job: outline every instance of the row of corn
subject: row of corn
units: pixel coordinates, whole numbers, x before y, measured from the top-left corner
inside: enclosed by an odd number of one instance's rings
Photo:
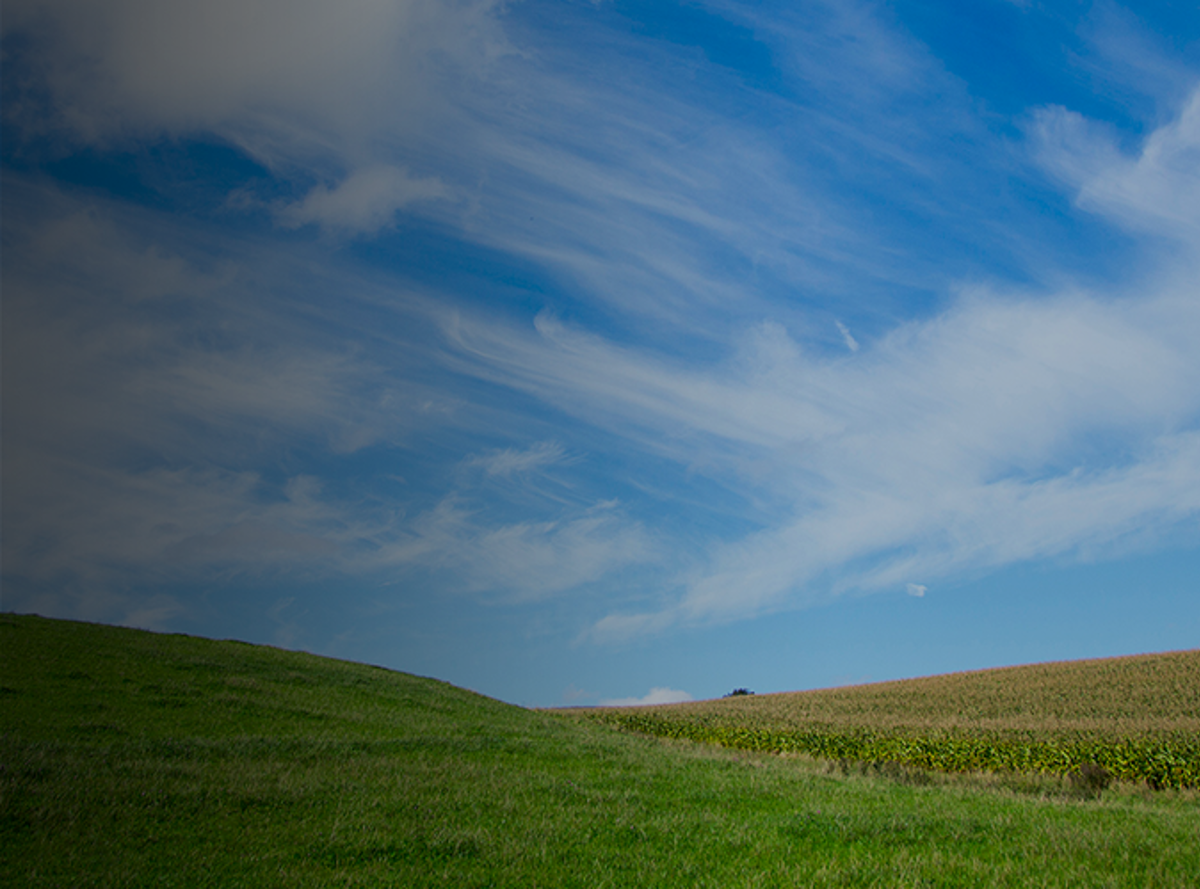
[[[624,729],[650,735],[717,744],[727,747],[777,753],[796,752],[830,759],[869,762],[892,762],[947,772],[1002,771],[1067,775],[1089,764],[1101,766],[1119,781],[1144,782],[1154,788],[1200,787],[1200,736],[1164,734],[1127,738],[1105,738],[1090,734],[1039,737],[1031,732],[1014,733],[947,731],[933,734],[816,728],[807,730],[751,728],[725,724],[669,719],[646,713],[611,711],[593,711],[597,719]]]

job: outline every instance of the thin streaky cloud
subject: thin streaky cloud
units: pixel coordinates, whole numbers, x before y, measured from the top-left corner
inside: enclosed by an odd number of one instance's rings
[[[689,669],[704,694],[721,692],[733,657],[766,658],[766,640],[792,611],[787,649],[824,666],[846,656],[823,630],[876,607],[930,619],[952,600],[968,614],[984,580],[1032,563],[1072,579],[1091,561],[1198,550],[1200,373],[1195,249],[1200,240],[1200,81],[1188,18],[1163,8],[988,5],[931,11],[852,0],[654,5],[415,0],[151,2],[147,0],[12,0],[4,14],[4,607],[305,646],[442,676],[516,700],[555,700],[566,683],[611,697]],[[1096,624],[1081,635],[1136,644],[1125,622],[1071,592],[1053,593]],[[1012,639],[995,641],[998,659],[1030,653]],[[1195,608],[1172,592],[1181,634]],[[898,660],[853,670],[894,674]]]
[[[467,465],[481,466],[488,475],[506,477],[537,470],[560,463],[567,459],[567,454],[558,442],[541,442],[525,449],[506,449],[489,454],[470,458]]]
[[[841,335],[846,346],[851,352],[857,352],[860,346],[856,339],[852,336],[849,330],[841,321],[836,321],[836,326]]]

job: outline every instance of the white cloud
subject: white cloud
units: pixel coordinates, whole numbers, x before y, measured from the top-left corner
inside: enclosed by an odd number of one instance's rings
[[[526,449],[506,449],[467,459],[467,465],[482,467],[487,475],[507,478],[531,472],[564,462],[566,454],[561,445],[556,442],[548,441],[537,443]]]
[[[535,334],[458,318],[446,329],[479,374],[531,391],[570,414],[621,430],[682,459],[680,436],[702,433],[712,448],[725,441],[742,453],[778,453],[803,444],[810,465],[842,483],[889,482],[917,490],[925,478],[963,473],[984,477],[1037,469],[1074,436],[1093,428],[1121,432],[1131,424],[1187,417],[1200,393],[1200,381],[1188,373],[1195,361],[1188,340],[1200,324],[1200,314],[1186,298],[1185,283],[1167,285],[1157,299],[1106,301],[1068,294],[1056,299],[1013,299],[983,292],[964,297],[957,307],[927,323],[902,326],[852,365],[805,355],[781,342],[782,327],[766,328],[726,365],[693,366],[615,345],[543,317],[538,319]]]
[[[1086,209],[1103,214],[1124,227],[1148,229],[1194,245],[1200,242],[1200,87],[1194,90],[1175,119],[1151,132],[1134,158],[1120,152],[1111,134],[1074,112],[1058,107],[1043,109],[1035,116],[1035,133],[1039,141],[1041,161],[1046,167],[1078,189],[1078,203]]]
[[[681,703],[693,700],[692,696],[687,692],[666,687],[654,687],[644,696],[640,698],[630,698],[610,699],[602,701],[599,706],[612,707],[622,707]]]
[[[927,591],[927,587],[924,585],[912,583],[907,583],[905,586],[906,593],[910,596],[919,598],[924,597]]]
[[[162,137],[214,139],[238,147],[266,167],[278,182],[309,188],[305,197],[288,203],[257,197],[253,182],[236,187],[226,209],[273,207],[278,223],[290,229],[312,224],[342,235],[367,235],[391,224],[398,212],[447,200],[454,187],[426,169],[472,139],[460,132],[459,108],[466,88],[479,86],[492,66],[511,51],[497,20],[497,0],[348,0],[335,6],[316,0],[207,0],[203,2],[157,2],[153,0],[15,0],[5,5],[4,35],[24,38],[6,43],[6,52],[18,53],[25,93],[7,109],[6,129],[14,139],[58,137],[58,150],[70,150],[82,143],[104,149]]]
[[[718,372],[706,373],[658,360],[648,354],[622,348],[542,315],[535,320],[536,336],[457,316],[447,319],[446,335],[474,362],[473,371],[530,390],[568,412],[591,420],[655,430],[656,439],[664,424],[683,426],[748,445],[769,446],[802,439],[820,437],[833,431],[837,422],[818,401],[795,397],[795,377],[809,368],[794,361],[798,353],[779,325],[768,324],[751,332],[737,363],[743,369],[742,378]],[[669,447],[670,436],[660,440]]]
[[[1092,552],[1140,533],[1153,541],[1200,510],[1196,424],[1200,409],[1199,324],[1193,266],[1163,271],[1138,293],[965,291],[951,308],[860,343],[835,321],[853,360],[808,349],[801,293],[898,300],[910,288],[939,292],[947,251],[917,251],[901,226],[887,232],[870,221],[891,205],[958,222],[957,237],[977,238],[979,209],[958,191],[980,155],[964,94],[924,52],[858,3],[811,4],[785,15],[726,5],[765,38],[807,105],[755,96],[763,126],[745,125],[741,91],[720,92],[735,110],[722,109],[694,64],[666,51],[646,65],[621,56],[574,58],[553,41],[514,55],[492,2],[225,0],[192,4],[126,0],[11,0],[3,27],[33,35],[29,57],[56,103],[55,124],[101,147],[131,136],[207,134],[240,146],[290,183],[324,182],[276,212],[279,223],[358,235],[380,230],[409,208],[460,223],[467,237],[556,275],[567,297],[657,324],[623,346],[542,313],[531,331],[460,309],[414,305],[408,293],[362,295],[339,265],[319,284],[297,282],[321,263],[265,253],[208,264],[162,248],[163,238],[124,242],[112,217],[70,213],[29,251],[5,248],[6,330],[21,325],[18,360],[32,382],[5,393],[6,465],[34,466],[16,500],[6,489],[6,543],[34,555],[37,530],[56,531],[54,557],[26,571],[46,577],[66,564],[96,575],[124,566],[296,564],[313,556],[347,570],[427,569],[453,575],[452,587],[537,600],[665,559],[662,539],[632,508],[605,506],[609,491],[542,512],[488,509],[464,490],[401,503],[382,494],[307,489],[304,473],[280,469],[303,444],[319,439],[335,454],[396,443],[412,428],[494,433],[497,422],[518,428],[521,408],[472,401],[456,383],[419,384],[403,362],[454,369],[525,393],[640,450],[743,493],[756,533],[719,529],[685,547],[695,558],[657,600],[601,617],[592,635],[612,638],[798,605],[851,588],[887,588],[1023,559]],[[1044,165],[1075,186],[1081,206],[1194,245],[1198,242],[1200,92],[1131,154],[1101,127],[1063,108],[1036,116]],[[546,441],[467,459],[496,488],[566,462],[564,447]],[[431,315],[444,319],[448,356],[406,329]],[[337,309],[288,304],[289,292],[323,288],[338,295]],[[21,263],[40,264],[38,289],[22,289]],[[829,187],[829,158],[858,177]],[[369,306],[391,329],[345,318]],[[704,360],[683,358],[692,337],[705,340]],[[854,200],[887,193],[856,216]],[[295,279],[269,276],[291,262]]]
[[[265,161],[290,161],[326,153],[330,147],[354,152],[381,129],[421,129],[438,110],[439,61],[456,69],[477,70],[505,49],[503,37],[491,20],[493,0],[450,2],[430,0],[348,0],[333,6],[320,0],[207,0],[203,3],[114,0],[99,4],[81,0],[14,0],[5,4],[5,33],[21,32],[34,39],[38,63],[64,123],[83,139],[103,141],[129,133],[218,133],[244,145]]]
[[[6,218],[5,356],[22,370],[5,388],[5,573],[40,588],[61,584],[64,594],[37,606],[47,613],[110,620],[164,620],[184,612],[95,591],[141,581],[160,584],[189,578],[294,575],[408,576],[413,572],[436,572],[445,589],[513,602],[540,600],[585,586],[661,557],[657,537],[611,497],[584,497],[557,481],[550,496],[537,490],[548,470],[573,464],[561,443],[549,439],[466,458],[446,454],[444,471],[463,483],[450,493],[371,483],[360,486],[338,475],[337,460],[372,444],[384,461],[410,459],[395,448],[411,436],[446,429],[520,436],[521,420],[490,404],[469,405],[443,386],[405,380],[406,369],[419,359],[427,379],[435,366],[426,351],[441,347],[419,327],[423,307],[389,286],[383,296],[349,274],[335,275],[341,299],[336,317],[319,309],[329,286],[302,261],[306,281],[261,274],[287,263],[268,253],[226,250],[216,266],[198,245],[179,253],[193,232],[176,230],[155,216],[123,215],[98,201],[88,213],[57,192],[6,179],[6,207],[25,227]],[[353,311],[380,311],[401,330],[352,326]],[[69,590],[92,589],[86,612]],[[5,605],[15,605],[18,586],[8,585]],[[312,314],[307,324],[295,318],[296,309]],[[282,464],[314,469],[279,472]]]
[[[444,573],[452,589],[497,595],[509,602],[535,601],[575,589],[638,564],[644,564],[660,557],[658,546],[640,523],[629,520],[612,504],[599,504],[590,508],[565,510],[557,520],[509,522],[468,509],[458,495],[452,495],[399,529],[381,529],[377,551],[362,554],[363,564],[374,568],[422,567]]]
[[[581,639],[590,639],[600,643],[626,640],[632,637],[657,633],[669,627],[678,620],[678,615],[669,610],[632,614],[624,613],[609,614],[602,618],[581,635]]]
[[[376,165],[354,172],[332,190],[323,185],[316,186],[302,201],[284,207],[277,212],[277,218],[284,227],[293,228],[315,223],[326,229],[360,234],[373,232],[391,224],[396,213],[412,203],[448,197],[448,191],[438,179],[432,177],[413,179],[404,169],[383,165]]]
[[[300,282],[264,274],[252,258],[231,249],[217,263],[201,245],[183,243],[195,233],[166,230],[160,218],[144,219],[132,226],[119,210],[96,203],[85,212],[57,192],[6,179],[7,206],[20,212],[29,229],[6,222],[6,235],[21,253],[5,259],[5,317],[23,336],[6,340],[6,351],[22,369],[22,384],[6,394],[5,412],[22,431],[9,441],[37,436],[37,446],[52,454],[83,440],[101,454],[153,440],[156,450],[192,460],[219,462],[291,436],[324,438],[335,451],[345,452],[404,435],[414,425],[439,424],[452,412],[454,400],[442,392],[404,380],[364,357],[361,343],[349,344],[317,334],[304,322],[277,312],[280,302],[296,307]]]
[[[863,195],[913,177],[924,201],[946,200],[963,168],[962,143],[940,158],[896,105],[897,95],[938,95],[937,125],[957,132],[970,123],[965,96],[956,98],[919,44],[899,37],[864,4],[815,4],[811,12],[765,15],[757,7],[727,4],[719,13],[750,22],[800,83],[804,107],[743,88],[731,74],[721,85],[727,107],[713,107],[714,90],[697,81],[692,55],[660,45],[651,59],[635,44],[605,33],[606,52],[584,59],[561,34],[586,36],[600,18],[585,8],[564,9],[568,27],[540,30],[495,0],[356,0],[333,7],[315,0],[214,0],[210,3],[156,3],[151,0],[16,0],[6,6],[5,29],[33,35],[30,64],[41,71],[61,123],[79,138],[103,143],[127,135],[212,135],[241,147],[307,195],[276,209],[279,223],[296,227],[312,223],[347,236],[375,232],[406,208],[457,226],[471,239],[531,259],[589,298],[719,340],[731,313],[762,317],[765,296],[809,288],[850,292],[884,282],[947,275],[933,263],[916,275],[894,259],[914,251],[870,249],[879,228],[824,183],[826,158],[867,159],[882,181],[854,185]],[[775,141],[742,121],[746,101],[762,104],[781,136]],[[246,207],[271,203],[246,185],[237,193]],[[505,26],[523,41],[511,44]]]
[[[458,318],[446,330],[464,356],[464,368],[534,394],[569,414],[623,435],[632,443],[753,491],[770,481],[761,531],[711,546],[707,562],[679,575],[677,590],[656,609],[611,613],[593,625],[591,636],[608,639],[792,607],[850,589],[893,588],[915,574],[935,578],[1032,559],[1066,556],[1087,558],[1135,540],[1151,545],[1200,513],[1200,357],[1200,318],[1190,257],[1118,293],[1003,294],[983,289],[964,291],[957,304],[938,316],[901,326],[847,363],[805,353],[777,323],[751,329],[729,361],[701,366],[614,344],[541,316],[533,333]],[[1136,162],[1125,159],[1079,117],[1049,113],[1059,144],[1071,144],[1082,197],[1116,216],[1122,208],[1178,237],[1190,238],[1200,200],[1190,201],[1200,166],[1187,163],[1196,147],[1197,98],[1177,118],[1148,136]]]
[[[836,326],[842,336],[846,346],[851,352],[857,352],[860,347],[858,342],[851,334],[847,327],[840,321],[836,321]]]

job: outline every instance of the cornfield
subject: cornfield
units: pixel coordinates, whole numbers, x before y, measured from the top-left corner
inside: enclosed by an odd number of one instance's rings
[[[1200,650],[1166,654],[1024,666],[819,691],[738,697],[666,706],[586,710],[591,717],[626,730],[775,753],[797,752],[840,760],[901,764],[944,771],[1008,771],[1067,774],[1098,765],[1118,780],[1144,782],[1155,788],[1200,787]]]

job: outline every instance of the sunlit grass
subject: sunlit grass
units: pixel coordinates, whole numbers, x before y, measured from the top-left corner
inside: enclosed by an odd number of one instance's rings
[[[525,711],[432,680],[273,649],[0,614],[0,713],[0,885],[203,886],[1189,886],[1200,871],[1200,804],[1193,793],[1113,788],[1089,800],[1058,779],[944,776],[764,755],[624,734],[574,715]]]

